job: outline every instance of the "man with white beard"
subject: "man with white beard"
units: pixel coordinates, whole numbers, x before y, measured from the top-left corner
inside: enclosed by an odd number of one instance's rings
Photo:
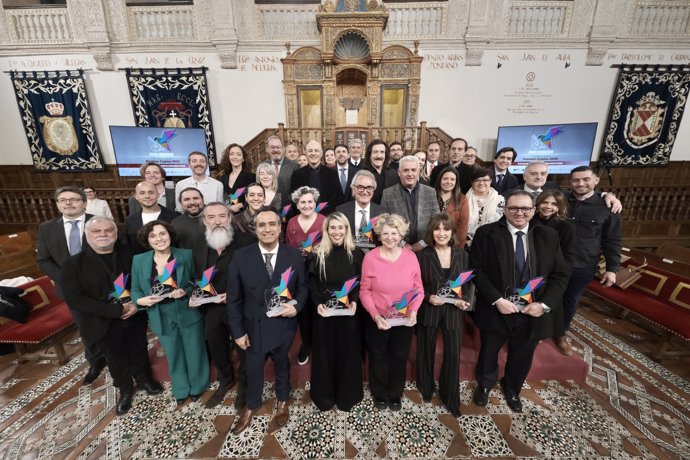
[[[234,345],[229,328],[226,304],[227,274],[229,264],[238,246],[234,239],[234,230],[231,223],[232,213],[222,202],[214,202],[207,205],[202,212],[202,219],[205,237],[197,239],[193,249],[195,264],[195,278],[198,282],[195,287],[196,291],[204,290],[206,296],[218,296],[217,301],[203,305],[205,336],[210,353],[212,364],[217,368],[219,387],[206,402],[206,407],[211,408],[220,404],[236,381],[231,356],[232,349],[236,348],[239,358],[238,377],[239,385],[235,405],[238,410],[243,409],[246,403],[246,364],[244,351]]]

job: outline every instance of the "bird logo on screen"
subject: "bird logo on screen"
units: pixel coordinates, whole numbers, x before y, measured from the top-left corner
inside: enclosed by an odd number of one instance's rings
[[[555,137],[559,135],[563,132],[562,126],[557,126],[548,129],[545,134],[539,135],[537,137],[542,144],[548,148],[552,148],[552,142]]]
[[[164,148],[169,152],[171,152],[171,149],[169,143],[176,135],[175,130],[164,130],[160,137],[154,137],[154,139],[160,146]]]

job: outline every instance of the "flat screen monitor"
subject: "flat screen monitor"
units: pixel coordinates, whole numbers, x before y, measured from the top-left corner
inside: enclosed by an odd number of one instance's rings
[[[549,164],[549,174],[568,174],[575,167],[590,164],[598,122],[586,123],[553,124],[543,125],[507,126],[499,127],[497,138],[497,151],[504,147],[513,147],[517,153],[517,159],[509,169],[513,173],[523,174],[526,164],[535,161],[542,161]]]
[[[144,127],[110,126],[110,131],[116,160],[120,176],[140,176],[140,166],[148,161],[154,161],[158,163],[165,169],[167,176],[180,176],[187,177],[192,175],[191,171],[187,164],[189,152],[198,151],[208,155],[206,145],[205,130],[196,128],[158,128]]]

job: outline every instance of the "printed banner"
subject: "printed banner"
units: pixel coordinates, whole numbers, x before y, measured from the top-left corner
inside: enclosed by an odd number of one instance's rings
[[[656,166],[668,164],[688,96],[688,84],[690,80],[690,67],[656,66],[642,68],[623,65],[620,70],[618,81],[611,107],[600,158],[603,166]]]
[[[28,140],[34,166],[37,170],[49,172],[59,171],[64,172],[102,171],[105,165],[99,147],[92,119],[82,70],[67,70],[61,71],[11,72],[10,73],[21,117]]]
[[[127,77],[133,111],[136,125],[142,127],[201,128],[205,130],[209,162],[210,167],[216,167],[216,157],[210,105],[206,77],[206,67],[200,68],[176,69],[127,69]]]

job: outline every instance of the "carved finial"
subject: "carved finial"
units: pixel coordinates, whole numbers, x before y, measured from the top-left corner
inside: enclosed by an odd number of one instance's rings
[[[414,47],[414,54],[417,55],[418,55],[419,46],[420,42],[417,40],[416,39],[413,43]]]
[[[290,49],[291,47],[289,42],[285,43],[286,52],[288,57],[291,55]]]
[[[331,13],[335,12],[336,7],[333,1],[331,0],[327,0],[323,3],[322,8],[323,6],[323,11],[327,13]]]
[[[379,9],[379,5],[377,0],[370,0],[368,4],[368,11],[376,11]]]

